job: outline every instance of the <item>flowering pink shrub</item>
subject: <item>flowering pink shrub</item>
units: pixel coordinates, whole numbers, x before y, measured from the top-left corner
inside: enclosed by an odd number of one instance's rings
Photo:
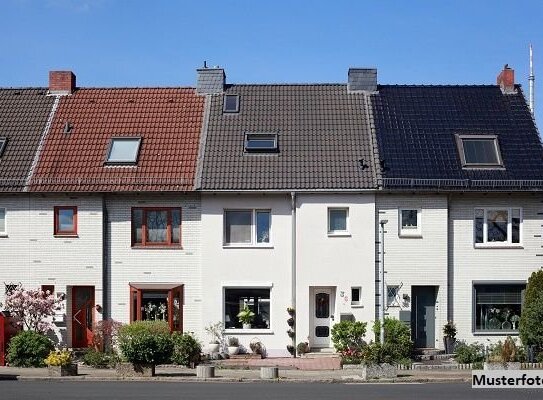
[[[103,352],[104,351],[110,351],[112,346],[116,345],[117,338],[119,329],[123,324],[119,322],[112,319],[108,319],[95,322],[93,329],[93,344],[96,350]]]
[[[53,294],[37,289],[25,289],[20,285],[8,295],[6,296],[4,308],[12,313],[17,317],[18,323],[26,329],[42,333],[45,333],[53,328],[51,322],[47,321],[47,317],[53,316],[59,307],[61,300],[56,298]]]

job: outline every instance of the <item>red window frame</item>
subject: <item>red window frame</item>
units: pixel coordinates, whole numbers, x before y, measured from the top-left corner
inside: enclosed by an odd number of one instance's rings
[[[132,247],[165,247],[163,246],[172,247],[182,247],[182,209],[179,207],[132,207],[131,212],[131,243]],[[167,211],[167,227],[166,242],[147,242],[147,213],[151,211]],[[179,243],[172,243],[172,210],[178,210],[180,215],[179,234]],[[141,243],[136,242],[136,238],[134,222],[134,213],[137,209],[142,211],[142,234]]]
[[[141,321],[142,319],[142,292],[167,292],[168,304],[168,324],[170,328],[170,331],[178,331],[183,332],[183,316],[184,294],[184,285],[180,285],[170,289],[141,289],[130,286],[130,295],[129,299],[130,307],[130,322]],[[179,299],[180,303],[179,305],[180,309],[179,320],[177,328],[174,326],[173,311],[172,307],[173,307],[175,296]]]
[[[77,206],[54,206],[54,235],[77,235]],[[73,210],[73,230],[68,231],[60,230],[59,227],[59,212],[62,210]]]

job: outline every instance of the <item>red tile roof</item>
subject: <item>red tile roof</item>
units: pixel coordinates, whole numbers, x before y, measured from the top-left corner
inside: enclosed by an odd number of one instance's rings
[[[197,95],[195,89],[185,88],[99,88],[95,89],[79,89],[72,96],[62,96],[31,181],[30,191],[97,191],[101,192],[122,191],[194,191],[193,185],[204,111],[204,97]],[[104,165],[111,137],[137,136],[142,138],[137,166],[116,166]],[[72,127],[70,133],[64,133],[67,121]]]

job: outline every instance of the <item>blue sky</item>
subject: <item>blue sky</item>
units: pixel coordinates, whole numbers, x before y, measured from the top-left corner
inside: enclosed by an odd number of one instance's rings
[[[80,86],[190,86],[195,84],[195,70],[206,60],[210,66],[225,66],[228,82],[345,82],[349,65],[378,67],[379,83],[420,84],[493,84],[499,71],[506,62],[516,70],[516,79],[528,92],[528,44],[533,43],[535,54],[536,78],[541,70],[536,99],[538,115],[543,113],[543,60],[543,1],[501,0],[410,1],[374,0],[370,1],[234,0],[167,1],[154,0],[2,0],[0,32],[0,86],[46,86],[48,70],[69,69],[75,72]]]

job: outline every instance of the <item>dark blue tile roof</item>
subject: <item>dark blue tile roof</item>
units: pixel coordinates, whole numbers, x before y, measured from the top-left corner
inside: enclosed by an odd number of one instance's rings
[[[503,94],[498,86],[395,86],[381,85],[372,97],[372,106],[383,178],[408,178],[442,180],[543,180],[543,148],[535,125],[519,85],[515,94]],[[505,169],[501,170],[491,169],[463,169],[455,140],[455,135],[489,134],[497,136]]]

